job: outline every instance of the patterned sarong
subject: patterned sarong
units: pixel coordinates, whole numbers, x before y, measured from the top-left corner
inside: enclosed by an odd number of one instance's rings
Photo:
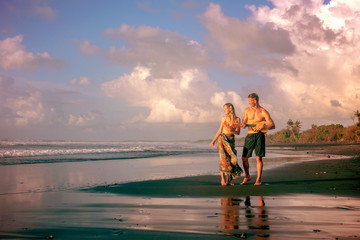
[[[220,165],[219,167],[221,172],[228,173],[232,180],[240,176],[243,172],[243,171],[237,162],[237,152],[235,148],[235,137],[230,138],[225,135],[226,134],[222,134],[219,136],[218,143],[218,149],[220,157]]]

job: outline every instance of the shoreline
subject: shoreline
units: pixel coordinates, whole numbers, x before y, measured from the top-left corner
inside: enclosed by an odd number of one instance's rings
[[[329,154],[327,159],[313,160],[291,163],[273,169],[263,170],[262,186],[253,186],[256,176],[252,175],[252,181],[245,185],[239,185],[243,176],[233,181],[236,186],[220,186],[220,175],[204,175],[185,177],[156,180],[150,180],[100,186],[84,190],[85,191],[121,194],[137,196],[160,197],[215,197],[227,195],[235,195],[246,196],[253,195],[262,196],[281,195],[295,193],[326,194],[330,195],[351,196],[360,196],[360,144],[282,144],[280,145],[269,145],[269,147],[277,147],[284,148],[293,147],[295,151],[307,151],[307,154],[317,154],[315,153]],[[350,157],[348,158],[330,159],[330,154]],[[266,163],[266,156],[264,159],[264,166]]]
[[[254,186],[256,175],[253,175],[251,181],[245,185],[239,185],[240,181],[242,177],[233,181],[236,186],[220,186],[220,176],[210,175],[205,175],[156,180],[150,180],[100,186],[88,189],[83,189],[83,191],[118,194],[124,195],[150,197],[216,197],[232,195],[241,196],[271,196],[291,194],[322,194],[340,196],[360,196],[360,157],[353,158],[314,160],[287,164],[283,166],[263,171],[262,186]]]

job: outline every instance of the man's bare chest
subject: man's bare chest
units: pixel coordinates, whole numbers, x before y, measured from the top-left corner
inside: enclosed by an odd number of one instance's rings
[[[254,109],[256,110],[252,109],[248,112],[248,119],[254,121],[263,121],[265,118],[262,111],[260,110]]]

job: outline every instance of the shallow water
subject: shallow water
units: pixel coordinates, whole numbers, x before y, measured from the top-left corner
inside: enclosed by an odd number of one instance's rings
[[[205,153],[198,153],[146,158],[129,159],[88,161],[72,162],[67,161],[63,162],[42,163],[32,164],[0,165],[0,194],[6,194],[61,191],[109,184],[148,180],[201,175],[218,175],[219,157],[217,152],[209,152]],[[264,170],[269,169],[295,162],[312,160],[325,158],[323,154],[315,155],[304,152],[297,152],[287,149],[273,149],[269,148],[266,159],[264,157]],[[256,172],[256,163],[255,158],[250,158],[250,173]],[[242,148],[238,148],[239,153]]]
[[[354,198],[332,197],[317,195],[298,195],[269,197],[251,196],[243,198],[231,196],[219,198],[185,199],[142,199],[138,206],[128,208],[121,216],[122,222],[120,228],[131,228],[147,230],[193,232],[211,234],[239,236],[244,233],[250,238],[256,237],[276,239],[282,239],[286,236],[290,238],[299,238],[299,232],[302,238],[323,238],[353,236],[357,234],[360,226],[359,219],[359,199]],[[159,206],[165,206],[160,209]]]
[[[218,236],[220,240],[224,236],[240,237],[243,235],[250,239],[358,239],[360,226],[360,214],[359,198],[301,194],[263,197],[259,196],[239,197],[233,196],[209,198],[153,198],[135,197],[107,194],[93,194],[81,192],[68,191],[64,192],[19,194],[12,199],[11,208],[2,209],[0,229],[15,230],[40,229],[53,229],[84,228],[95,229],[99,228],[116,229],[116,234],[120,234],[132,240],[132,235],[138,231],[150,231],[176,233],[190,233],[211,237]],[[1,206],[6,205],[6,196],[2,195],[0,198]],[[24,206],[24,199],[35,199]]]

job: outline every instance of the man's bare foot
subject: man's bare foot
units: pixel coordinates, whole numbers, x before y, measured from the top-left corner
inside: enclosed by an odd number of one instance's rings
[[[257,182],[253,185],[257,186],[261,185],[261,182]]]
[[[243,185],[252,179],[250,177],[248,178],[245,177],[243,180],[244,181],[240,184]]]
[[[226,185],[234,186],[234,184],[230,182]]]

